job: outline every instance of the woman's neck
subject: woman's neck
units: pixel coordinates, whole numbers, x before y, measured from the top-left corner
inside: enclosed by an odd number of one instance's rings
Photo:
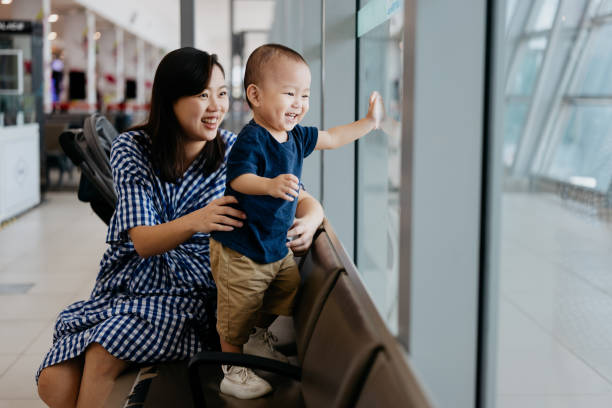
[[[188,141],[184,144],[185,160],[185,167],[186,168],[182,169],[184,173],[187,169],[199,155],[204,147],[207,141]]]

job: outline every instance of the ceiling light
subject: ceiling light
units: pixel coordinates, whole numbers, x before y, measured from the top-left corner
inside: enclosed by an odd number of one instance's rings
[[[48,39],[51,41],[55,40],[57,37],[57,33],[55,32],[50,32],[48,35]]]
[[[48,18],[48,21],[52,23],[57,22],[59,17],[58,14],[50,14]]]
[[[12,3],[12,0],[1,0],[1,4],[6,5],[8,5]]]

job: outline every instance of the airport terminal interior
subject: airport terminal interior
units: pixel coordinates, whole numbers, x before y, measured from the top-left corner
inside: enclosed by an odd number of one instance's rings
[[[229,92],[229,109],[221,127],[237,134],[252,117],[242,83],[248,55],[263,43],[280,43],[301,53],[311,70],[310,109],[302,124],[327,129],[365,117],[371,92],[379,91],[387,113],[379,129],[337,150],[316,151],[305,160],[301,180],[306,190],[322,204],[334,249],[357,290],[358,305],[375,310],[368,324],[386,336],[382,348],[402,365],[391,377],[396,390],[415,394],[413,407],[552,408],[603,408],[612,406],[612,40],[612,0],[77,0],[1,0],[0,5],[0,408],[46,407],[37,394],[35,374],[54,340],[54,326],[59,313],[71,303],[89,298],[107,247],[107,221],[84,190],[93,183],[83,165],[69,158],[59,135],[82,135],[88,124],[101,120],[119,133],[148,119],[154,75],[164,54],[186,45],[219,55]],[[330,406],[393,406],[394,391],[385,392],[374,354],[347,404],[339,404],[340,388]],[[137,383],[132,378],[106,402],[106,407],[126,407]],[[302,361],[298,342],[298,363],[304,371],[304,406],[316,406],[307,391],[307,362]],[[344,310],[348,323],[353,310]]]

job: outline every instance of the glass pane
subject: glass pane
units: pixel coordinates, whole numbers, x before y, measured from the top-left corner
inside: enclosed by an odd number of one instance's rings
[[[514,161],[515,154],[519,139],[522,133],[528,108],[528,102],[514,101],[512,102],[508,102],[505,109],[504,134],[503,161],[506,166],[511,166]]]
[[[597,189],[603,192],[607,192],[612,174],[612,106],[579,106],[571,108],[571,113],[568,123],[563,132],[561,140],[556,150],[549,173],[553,177]]]
[[[358,147],[357,250],[357,263],[364,282],[380,312],[393,333],[397,333],[397,315],[399,255],[399,199],[400,177],[400,120],[401,106],[402,39],[403,19],[402,13],[395,13],[391,18],[359,38],[359,116],[363,117],[367,112],[369,94],[375,90],[379,91],[384,99],[389,120],[384,127],[385,131],[377,131],[360,139]]]
[[[612,95],[612,64],[611,29],[607,25],[587,24],[587,35],[591,29],[590,44],[580,41],[574,28],[588,2],[576,0],[560,1],[562,28],[545,46],[530,47],[525,39],[525,49],[514,65],[516,76],[511,76],[504,93],[493,99],[503,101],[502,115],[490,116],[505,123],[494,123],[494,146],[503,145],[502,154],[489,156],[496,170],[488,173],[490,193],[498,196],[489,197],[487,215],[494,214],[494,221],[485,228],[492,232],[485,245],[492,243],[486,255],[495,263],[486,279],[496,285],[490,299],[494,303],[492,321],[485,322],[485,328],[497,324],[496,341],[496,402],[490,406],[507,408],[612,406],[612,333],[609,322],[612,315],[612,211],[612,203],[608,188],[612,179],[612,104],[605,100],[566,99],[567,94]],[[538,162],[538,169],[545,168],[542,175],[529,174],[529,164],[523,169],[504,168],[514,161],[516,142],[521,142],[521,153],[527,165],[533,156]],[[533,1],[542,8],[534,27],[548,28],[557,5],[552,2]],[[576,78],[576,89],[566,89],[572,73],[579,66],[584,67]],[[529,140],[521,141],[526,116],[530,118]],[[544,48],[553,46],[547,50],[546,75],[540,75]],[[514,44],[507,37],[504,44],[495,45],[511,48]],[[494,75],[502,75],[503,64],[498,63]],[[538,143],[549,143],[548,149],[539,150]],[[538,98],[532,98],[536,81]],[[546,7],[548,18],[541,17]],[[597,393],[597,403],[591,393]],[[570,54],[579,59],[575,63]]]
[[[603,15],[612,13],[612,0],[596,0],[601,3],[600,6],[598,13],[599,15]]]
[[[530,30],[535,31],[549,30],[552,27],[555,16],[559,2],[559,0],[542,0],[536,17]]]
[[[508,84],[508,88],[507,93],[515,95],[531,95],[540,69],[547,43],[546,37],[537,37],[524,42],[521,46],[517,62],[517,66]]]
[[[612,95],[612,41],[609,40],[612,38],[612,24],[608,24],[594,29],[586,58],[577,82],[575,93],[582,95]]]
[[[508,0],[506,4],[506,18],[505,22],[506,28],[507,29],[510,22],[511,21],[515,11],[517,4],[517,0]]]

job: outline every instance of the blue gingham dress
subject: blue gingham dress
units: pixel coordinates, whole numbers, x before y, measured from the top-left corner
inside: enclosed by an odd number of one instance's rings
[[[204,174],[204,160],[201,156],[195,159],[177,184],[161,181],[150,163],[150,139],[144,132],[134,131],[121,134],[114,141],[111,154],[111,163],[115,188],[118,196],[117,208],[110,222],[107,237],[108,248],[101,261],[101,268],[89,300],[73,303],[61,312],[55,325],[52,345],[36,375],[37,380],[42,369],[81,355],[90,343],[97,342],[114,356],[122,360],[139,363],[186,359],[210,345],[202,344],[215,326],[216,289],[210,270],[209,251],[209,234],[198,233],[174,249],[162,254],[144,259],[138,256],[127,233],[130,228],[141,225],[156,225],[173,220],[205,206],[213,200],[223,196],[226,177],[225,161],[213,174]],[[225,160],[236,138],[233,133],[221,129],[220,136],[226,144]]]

